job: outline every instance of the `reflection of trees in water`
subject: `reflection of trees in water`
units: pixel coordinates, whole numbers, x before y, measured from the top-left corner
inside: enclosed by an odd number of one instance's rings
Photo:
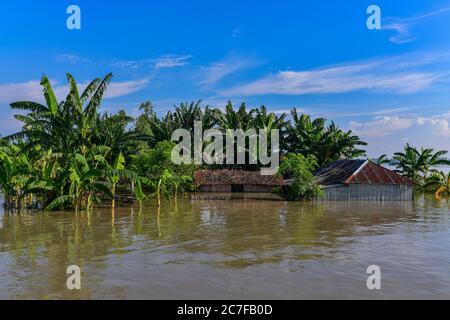
[[[448,226],[448,212],[450,212],[450,199],[441,200],[437,200],[434,195],[428,194],[419,195],[414,203],[414,210],[417,214],[416,220],[421,223],[422,228],[432,228],[432,230],[447,230]],[[443,214],[435,214],[440,211]]]
[[[0,230],[0,242],[7,247],[1,250],[11,253],[11,265],[8,269],[13,271],[11,275],[13,284],[17,281],[17,298],[28,297],[45,299],[58,298],[68,298],[85,299],[91,297],[91,292],[94,286],[100,285],[101,279],[90,275],[89,269],[86,263],[97,257],[104,257],[116,246],[123,246],[126,239],[120,239],[120,232],[113,237],[113,227],[103,215],[82,213],[57,213],[53,214],[25,214],[17,215],[3,214],[2,219],[2,226]],[[80,266],[83,272],[82,291],[75,290],[71,291],[66,288],[67,273],[66,268],[73,264]],[[96,258],[94,270],[98,271],[107,268],[106,261]]]
[[[10,252],[11,260],[7,270],[14,270],[11,274],[12,283],[19,283],[20,290],[16,297],[59,298],[87,298],[98,295],[112,260],[126,267],[127,259],[113,259],[133,251],[143,252],[144,258],[149,251],[148,259],[158,257],[154,264],[199,262],[219,267],[240,268],[253,265],[314,259],[332,259],[338,255],[341,248],[359,236],[368,236],[388,233],[390,229],[386,227],[405,221],[403,228],[417,228],[415,221],[425,221],[424,227],[436,226],[439,220],[445,228],[446,214],[435,214],[437,210],[448,212],[449,206],[447,202],[426,201],[420,199],[414,203],[404,202],[371,203],[359,202],[315,202],[251,201],[200,201],[180,200],[176,203],[165,203],[159,213],[155,202],[147,202],[142,213],[132,208],[116,208],[113,216],[110,209],[97,208],[91,213],[67,213],[16,215],[2,214],[0,225],[0,252]],[[80,265],[84,273],[83,290],[79,291],[66,290],[66,267],[72,264]],[[121,291],[116,287],[118,296]]]
[[[241,267],[256,264],[286,260],[293,260],[317,258],[333,258],[340,246],[345,244],[348,238],[358,235],[360,227],[364,227],[366,233],[371,227],[381,224],[392,224],[412,214],[412,203],[356,203],[338,202],[334,203],[326,202],[282,202],[250,201],[212,202],[208,205],[201,201],[192,205],[197,211],[201,211],[201,205],[205,206],[216,214],[222,216],[224,223],[220,234],[214,237],[223,239],[221,245],[216,247],[225,257],[224,264],[235,267]],[[380,229],[376,232],[386,232],[386,230]]]

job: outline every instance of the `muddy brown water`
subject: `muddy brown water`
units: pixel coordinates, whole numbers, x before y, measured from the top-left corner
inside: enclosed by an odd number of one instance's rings
[[[165,202],[159,211],[153,201],[147,202],[140,213],[138,206],[117,208],[113,215],[110,208],[97,208],[90,214],[68,212],[11,214],[0,210],[0,299],[388,299],[392,298],[405,299],[450,299],[450,202],[421,197],[413,202],[364,203],[360,202],[304,203],[237,199],[229,201],[180,199],[177,203]],[[66,269],[71,265],[77,265],[82,269],[81,290],[68,290]],[[381,290],[368,290],[366,285],[368,265],[378,265],[381,270]]]

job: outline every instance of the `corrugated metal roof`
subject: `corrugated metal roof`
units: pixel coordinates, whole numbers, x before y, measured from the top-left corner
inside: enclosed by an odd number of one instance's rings
[[[194,175],[194,181],[197,186],[208,185],[257,185],[280,186],[285,185],[284,179],[282,177],[270,176],[261,175],[260,171],[251,171],[229,170],[197,170]]]
[[[392,185],[414,185],[414,182],[407,178],[403,177],[396,173],[388,169],[369,161],[363,160],[339,160],[317,170],[315,173],[316,178],[321,185],[340,184],[348,184],[352,183],[357,184],[369,184]]]
[[[317,170],[314,174],[319,183],[324,185],[335,184],[342,184],[359,169],[365,164],[366,160],[339,160],[322,167]]]

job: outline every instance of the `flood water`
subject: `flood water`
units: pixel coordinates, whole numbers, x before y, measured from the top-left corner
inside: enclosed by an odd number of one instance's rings
[[[313,299],[407,299],[450,299],[450,202],[420,198],[413,202],[363,203],[359,202],[303,203],[275,201],[236,200],[230,201],[178,200],[177,204],[166,202],[158,212],[154,202],[148,202],[140,214],[138,207],[117,208],[114,214],[107,208],[97,208],[91,213],[41,213],[14,215],[0,211],[0,299]],[[77,264],[82,269],[82,289],[71,291],[66,288],[66,267]],[[366,285],[368,265],[378,265],[381,270],[381,290],[368,290]]]

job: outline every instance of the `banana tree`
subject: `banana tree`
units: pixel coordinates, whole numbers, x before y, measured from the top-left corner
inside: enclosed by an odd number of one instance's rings
[[[147,197],[143,190],[143,184],[147,185],[151,184],[150,180],[144,177],[137,177],[135,180],[134,184],[134,188],[133,192],[134,196],[139,203],[140,211],[139,209],[139,214],[143,213],[142,212],[143,202]]]
[[[27,184],[31,183],[32,171],[32,166],[26,154],[22,153],[19,147],[15,145],[0,147],[0,186],[5,194],[5,207],[13,207],[19,210],[23,209],[23,198],[28,194],[27,189]]]
[[[11,207],[13,204],[14,186],[11,179],[14,174],[15,169],[14,166],[14,162],[11,156],[10,151],[8,147],[0,147],[0,187],[4,194],[5,200],[4,198],[5,207]]]
[[[172,175],[169,182],[173,188],[173,192],[175,201],[177,200],[179,191],[185,191],[188,187],[192,185],[193,181],[192,177],[185,175],[180,176],[178,175]]]
[[[161,195],[169,195],[170,193],[170,188],[171,180],[173,176],[170,172],[170,171],[166,169],[163,172],[153,183],[154,189],[154,193],[150,196],[158,198],[157,199],[158,207],[161,207]]]
[[[375,163],[379,165],[387,165],[391,163],[391,159],[390,161],[387,155],[388,154],[384,154],[379,157],[379,158],[375,160]]]
[[[424,189],[426,190],[432,188],[435,190],[435,195],[437,199],[442,199],[443,194],[444,195],[448,198],[450,197],[450,172],[446,174],[446,173],[442,172],[442,171],[438,173],[434,173],[429,179],[428,177],[428,182],[424,185]]]
[[[436,166],[443,165],[450,165],[450,161],[444,157],[448,152],[444,150],[435,152],[430,148],[420,148],[420,150],[407,144],[404,148],[404,152],[395,152],[393,164],[397,166],[397,170],[396,171],[407,177],[412,179],[419,185],[425,185],[430,173],[436,173]]]
[[[96,154],[95,160],[90,166],[88,159],[83,155],[79,153],[73,153],[68,156],[69,160],[66,167],[66,171],[64,175],[68,176],[68,184],[69,182],[68,192],[59,196],[50,203],[46,208],[46,210],[54,210],[70,202],[77,212],[81,208],[86,208],[88,211],[92,206],[92,201],[95,193],[102,193],[110,195],[110,190],[105,182],[102,181],[103,177],[103,171],[97,168],[98,164],[97,162],[101,162],[105,161]]]
[[[104,172],[104,175],[107,181],[107,185],[109,189],[112,198],[111,205],[112,209],[114,209],[116,204],[115,200],[116,194],[116,189],[117,185],[120,181],[121,178],[130,180],[131,181],[136,181],[137,176],[134,172],[125,169],[125,159],[122,153],[119,153],[119,155],[112,166],[110,164]]]

